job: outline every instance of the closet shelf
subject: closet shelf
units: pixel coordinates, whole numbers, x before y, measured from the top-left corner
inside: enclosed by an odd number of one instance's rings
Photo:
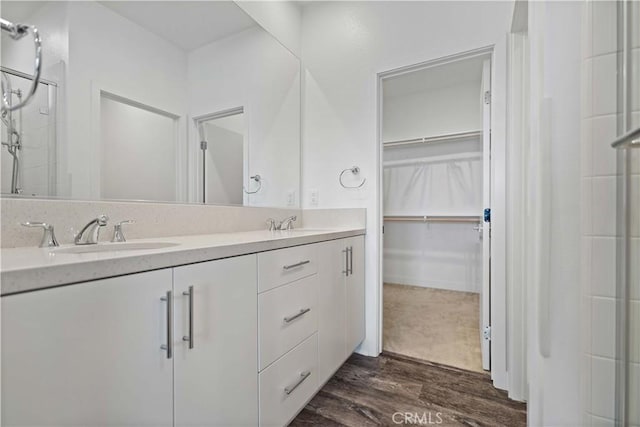
[[[447,222],[470,223],[477,223],[482,221],[482,216],[464,215],[453,216],[439,215],[422,216],[416,215],[412,216],[384,216],[384,221],[405,222]]]
[[[438,143],[451,141],[455,140],[466,139],[474,137],[478,137],[482,135],[482,130],[477,130],[475,131],[471,131],[456,133],[447,134],[425,137],[410,139],[394,141],[384,142],[383,145],[385,147],[391,147],[407,145],[420,144]]]

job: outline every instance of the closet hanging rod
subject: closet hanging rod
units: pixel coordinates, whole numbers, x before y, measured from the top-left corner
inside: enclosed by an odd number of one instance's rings
[[[422,216],[416,215],[414,216],[384,216],[384,221],[405,222],[447,222],[470,223],[477,223],[482,221],[481,216],[447,216],[443,215],[427,216]]]
[[[382,143],[384,147],[390,147],[408,145],[428,143],[437,143],[469,138],[481,136],[482,134],[481,129],[476,131],[472,131],[439,135],[419,138],[386,142]]]

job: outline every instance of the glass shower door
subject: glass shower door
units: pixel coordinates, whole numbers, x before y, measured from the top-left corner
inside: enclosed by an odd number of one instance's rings
[[[56,195],[56,104],[57,86],[53,82],[41,81],[31,101],[21,109],[11,112],[3,111],[0,131],[2,139],[2,149],[0,153],[0,193],[5,194],[19,194],[43,197]],[[21,101],[31,85],[31,77],[15,71],[2,68],[2,76],[11,86],[10,102],[14,104]]]

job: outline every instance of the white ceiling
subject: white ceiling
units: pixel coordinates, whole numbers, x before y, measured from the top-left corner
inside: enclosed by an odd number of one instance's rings
[[[12,1],[2,0],[0,7],[2,18],[17,23],[27,23],[24,21],[47,2],[45,1]]]
[[[257,25],[255,21],[251,18],[232,1],[98,1],[104,6],[183,49],[189,51]]]
[[[407,95],[413,93],[420,92],[463,84],[476,83],[479,88],[482,77],[482,73],[483,61],[489,57],[480,55],[479,57],[471,58],[428,68],[386,79],[383,81],[384,96],[390,96],[390,97]]]

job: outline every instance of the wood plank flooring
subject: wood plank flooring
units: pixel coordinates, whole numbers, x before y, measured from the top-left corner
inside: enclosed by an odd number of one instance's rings
[[[415,359],[390,353],[383,353],[379,358],[371,358],[354,354],[339,370],[291,423],[293,427],[310,426],[347,426],[352,427],[414,425],[472,426],[526,426],[526,404],[508,399],[506,392],[494,389],[488,375]]]

